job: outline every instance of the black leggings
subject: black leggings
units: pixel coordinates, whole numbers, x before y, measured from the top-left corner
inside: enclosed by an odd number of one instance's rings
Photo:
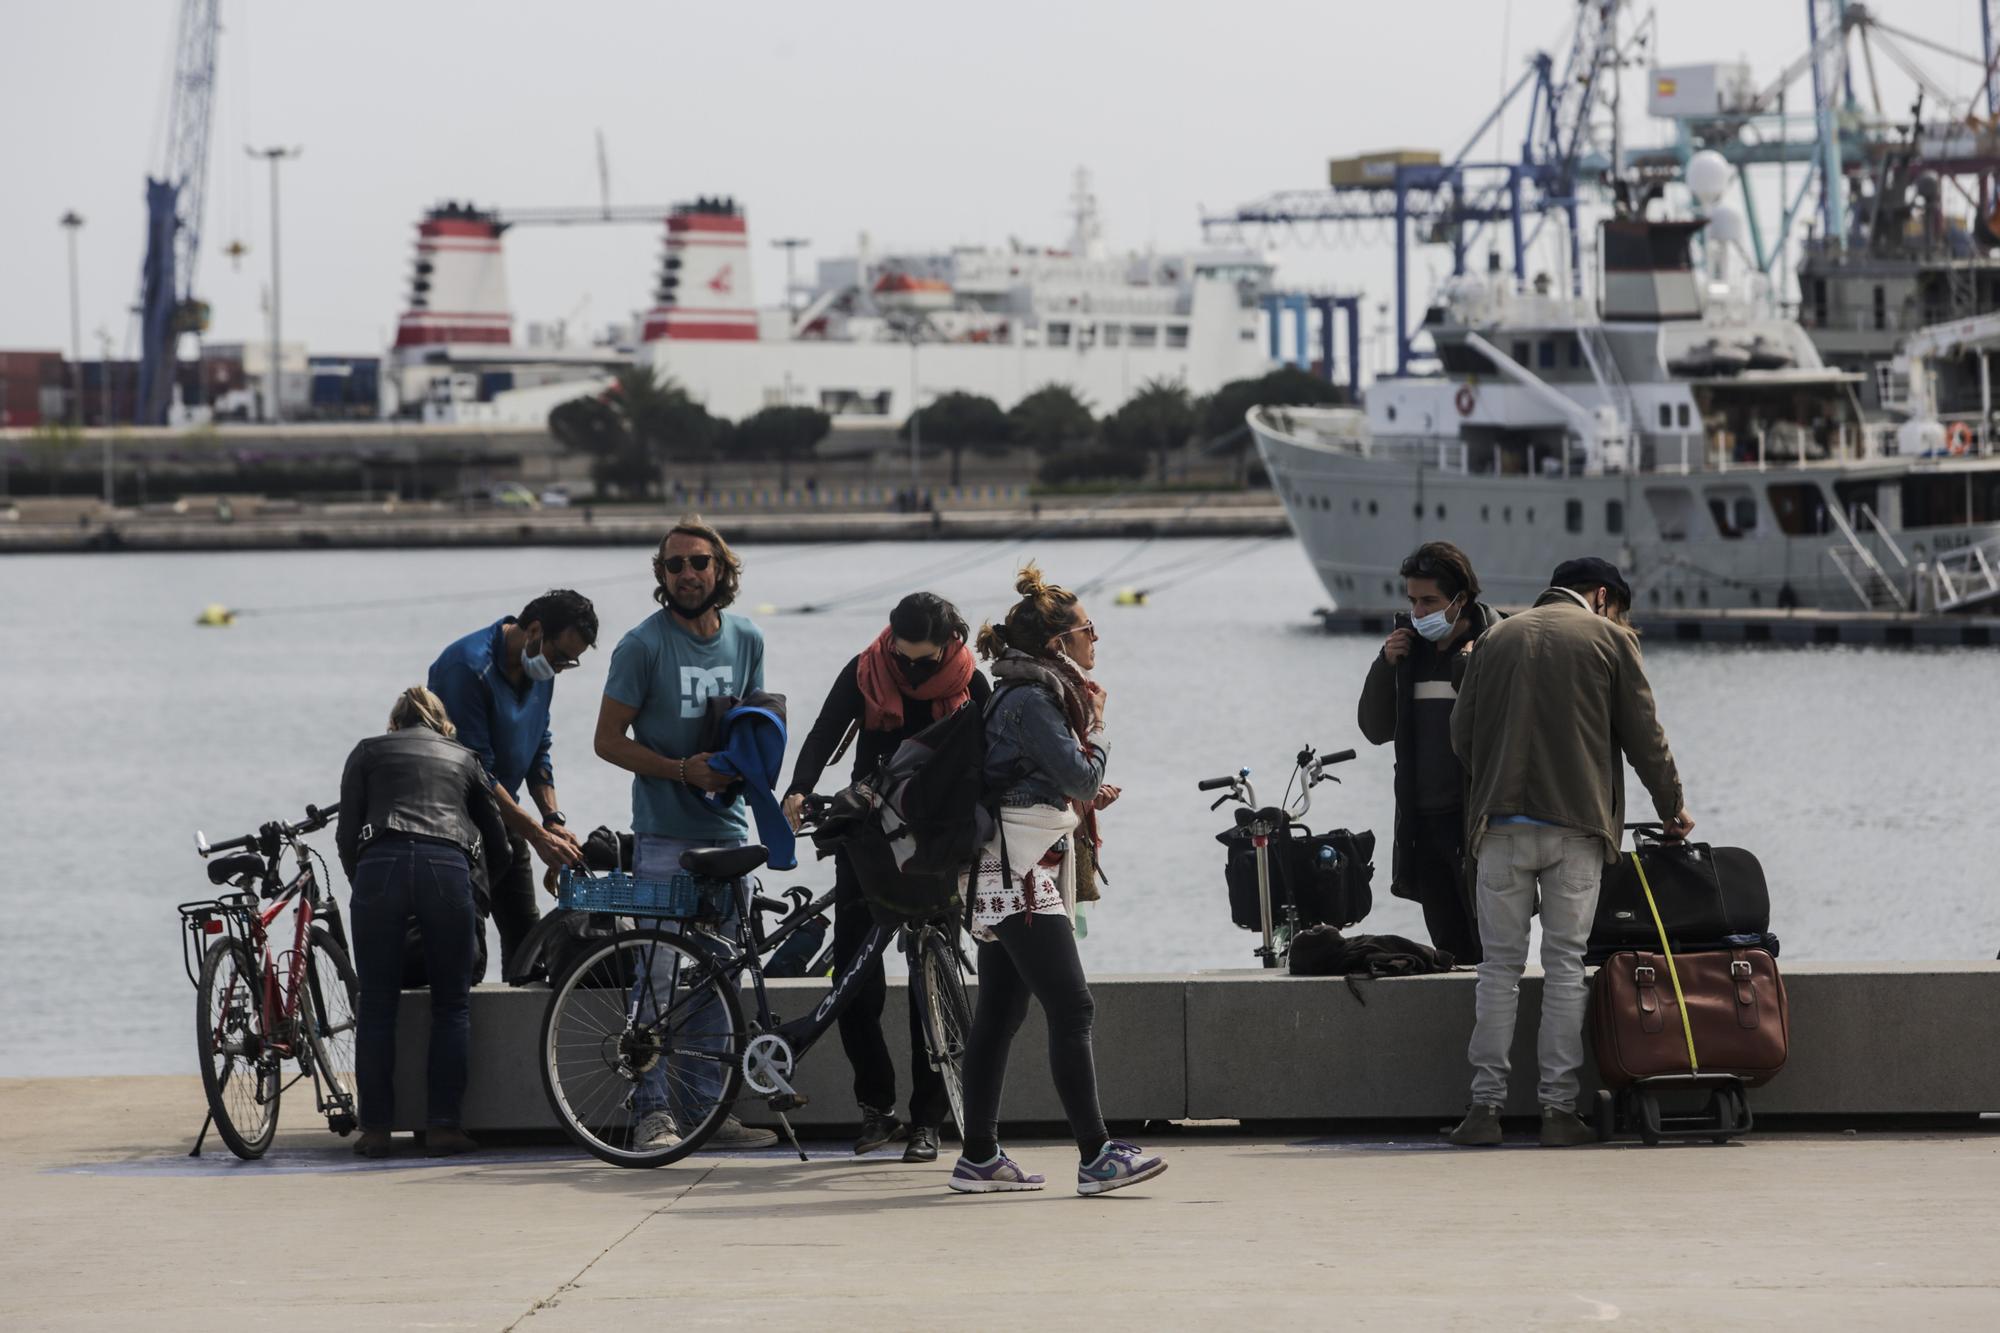
[[[973,1162],[989,1161],[998,1150],[998,1114],[1011,1042],[1026,1016],[1030,994],[1041,1004],[1047,1022],[1051,1073],[1082,1160],[1090,1161],[1109,1139],[1099,1104],[1092,1046],[1094,1004],[1081,967],[1073,929],[1065,917],[1045,914],[1031,921],[1026,914],[1016,914],[995,926],[996,941],[979,944],[977,1004],[964,1063],[966,1123],[963,1127],[963,1154]]]

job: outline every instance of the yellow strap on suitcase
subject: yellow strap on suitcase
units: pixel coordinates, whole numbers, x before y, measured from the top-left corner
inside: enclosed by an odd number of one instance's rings
[[[1692,1073],[1699,1074],[1699,1068],[1691,1022],[1669,941],[1640,858],[1635,850],[1631,856],[1659,936],[1675,994],[1689,1056]]]

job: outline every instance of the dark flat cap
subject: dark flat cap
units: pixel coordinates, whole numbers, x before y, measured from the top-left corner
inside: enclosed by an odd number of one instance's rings
[[[1550,587],[1573,587],[1579,585],[1605,586],[1627,606],[1631,606],[1633,601],[1630,587],[1616,566],[1607,560],[1595,556],[1569,559],[1558,565],[1550,579]]]

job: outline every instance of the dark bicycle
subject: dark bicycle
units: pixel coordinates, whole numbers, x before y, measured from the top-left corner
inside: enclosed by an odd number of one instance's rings
[[[281,1095],[291,1084],[310,1077],[317,1107],[333,1132],[345,1137],[358,1125],[354,1070],[357,987],[336,900],[321,888],[325,862],[301,837],[327,827],[339,806],[309,807],[301,823],[267,822],[255,833],[213,845],[197,830],[196,850],[206,860],[210,882],[236,891],[182,905],[184,965],[198,992],[197,1041],[209,1113],[190,1155],[199,1156],[210,1122],[236,1156],[255,1160],[267,1150],[275,1133]],[[295,904],[296,908],[289,949],[274,954],[268,929],[282,912]],[[295,856],[296,872],[286,881],[281,864],[287,851]],[[283,1063],[289,1059],[301,1070],[289,1083],[283,1080]]]
[[[585,948],[553,982],[540,1045],[546,1093],[567,1133],[586,1151],[617,1166],[649,1169],[676,1161],[700,1149],[722,1124],[745,1089],[765,1099],[804,1159],[785,1113],[807,1104],[792,1082],[799,1063],[859,992],[859,976],[895,940],[909,961],[910,1003],[919,1007],[929,1058],[944,1082],[955,1123],[963,1125],[962,1061],[971,1023],[957,911],[911,920],[876,919],[855,954],[811,1013],[785,1022],[771,1012],[763,959],[806,923],[831,909],[833,893],[802,906],[757,894],[747,878],[766,863],[766,848],[692,850],[682,857],[683,874],[665,882],[565,871],[561,889],[565,905],[636,920]],[[668,1104],[678,1138],[673,1144],[641,1143],[636,1134],[649,1109],[639,1100],[643,1088]],[[737,895],[736,928],[725,935],[718,925],[730,894]],[[746,973],[754,995],[755,1018],[746,1024],[739,990]],[[783,914],[767,933],[763,918]]]

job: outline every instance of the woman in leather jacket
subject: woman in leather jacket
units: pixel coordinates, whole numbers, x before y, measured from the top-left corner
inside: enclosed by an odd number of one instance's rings
[[[460,1128],[460,1110],[467,1077],[469,998],[477,933],[482,929],[474,867],[487,879],[505,872],[512,854],[489,781],[477,756],[453,739],[455,729],[438,697],[416,685],[396,699],[385,734],[365,738],[352,750],[343,773],[335,846],[352,888],[350,919],[358,984],[356,1074],[361,1132],[354,1151],[369,1158],[388,1155],[393,1122],[396,1019],[403,977],[406,924],[413,917],[420,928],[431,996],[432,1022],[428,1058],[425,1147],[432,1157],[470,1151],[477,1146]]]

